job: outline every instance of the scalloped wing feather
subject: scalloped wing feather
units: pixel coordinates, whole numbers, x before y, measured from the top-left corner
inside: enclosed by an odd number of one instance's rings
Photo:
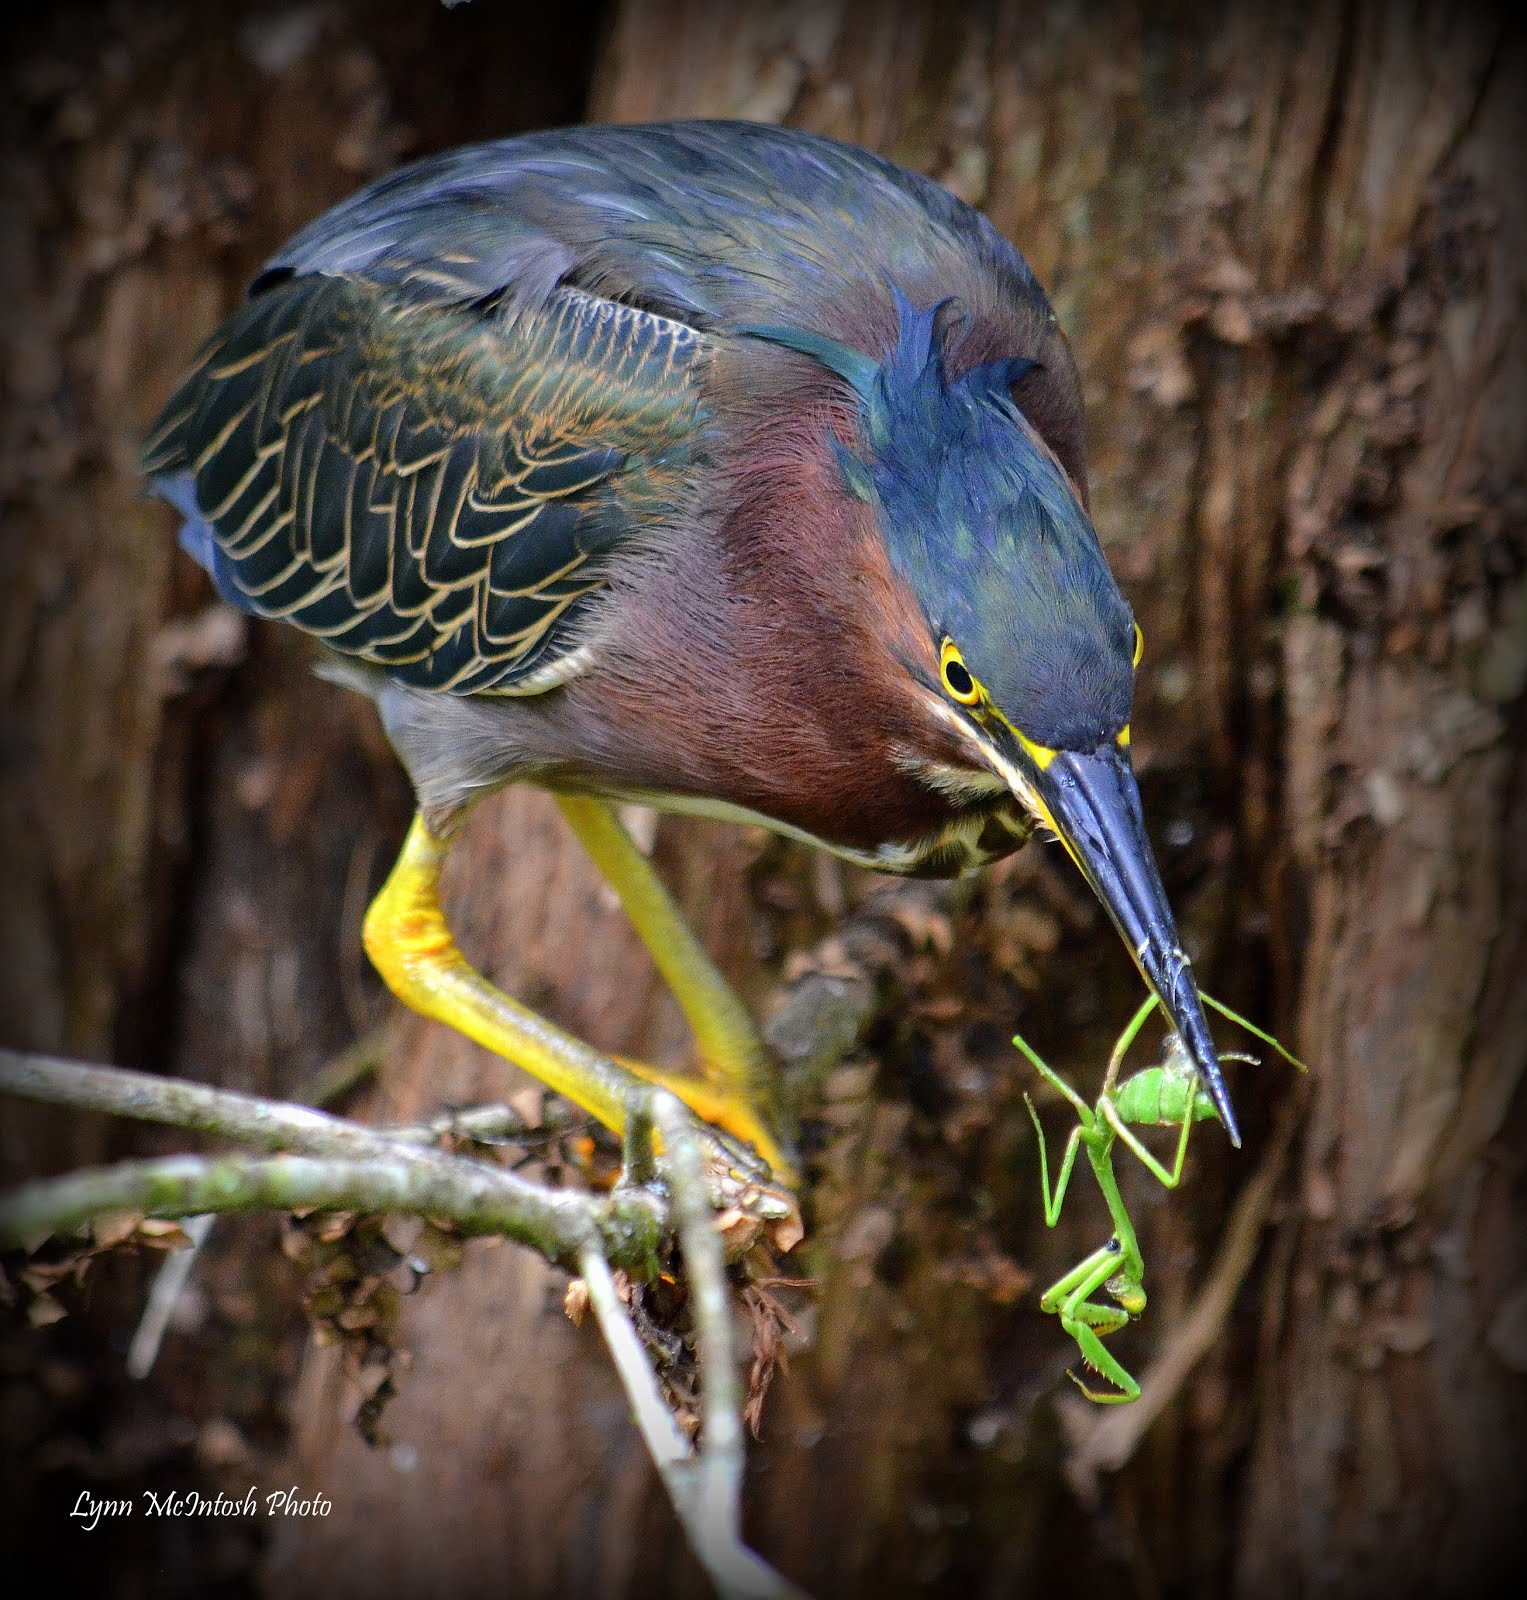
[[[1013,356],[1041,361],[1022,384],[1021,403],[1086,497],[1080,399],[1069,351],[1023,258],[981,217],[931,182],[861,150],[793,130],[747,124],[700,123],[564,129],[441,153],[371,184],[307,226],[272,260],[165,412],[145,459],[162,492],[188,514],[183,538],[225,595],[261,615],[284,616],[403,682],[431,688],[533,692],[558,681],[559,664],[583,660],[579,627],[611,555],[639,524],[677,504],[711,428],[725,437],[734,405],[751,406],[757,393],[790,400],[789,357],[737,334],[749,324],[788,324],[876,357],[896,338],[895,296],[959,299],[958,367]],[[702,382],[717,415],[701,414]]]
[[[532,692],[555,683],[580,643],[576,623],[606,579],[606,559],[637,522],[632,508],[665,498],[693,453],[699,412],[695,378],[707,354],[703,338],[684,325],[566,288],[554,289],[536,311],[459,297],[472,283],[466,239],[442,249],[449,270],[419,272],[395,256],[358,274],[275,277],[223,326],[168,406],[145,449],[145,466],[162,492],[189,515],[183,539],[228,599],[257,616],[286,619],[413,687],[459,692]]]

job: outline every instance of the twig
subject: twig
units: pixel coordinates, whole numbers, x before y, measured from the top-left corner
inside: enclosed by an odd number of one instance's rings
[[[186,1248],[167,1253],[154,1279],[127,1354],[125,1369],[128,1376],[142,1382],[151,1374],[176,1307],[213,1232],[216,1218],[210,1214],[185,1219],[184,1231],[190,1242]],[[384,1056],[387,1028],[376,1026],[324,1062],[293,1097],[297,1104],[319,1108],[330,1105],[377,1071]]]
[[[740,1539],[740,1501],[743,1465],[741,1401],[723,1247],[703,1185],[699,1152],[692,1129],[674,1096],[665,1093],[653,1097],[653,1116],[667,1155],[678,1233],[686,1267],[696,1328],[700,1369],[702,1433],[696,1512],[707,1539],[733,1545]]]
[[[132,1162],[33,1183],[0,1198],[0,1245],[14,1246],[41,1235],[71,1231],[105,1210],[134,1210],[165,1218],[252,1208],[330,1208],[404,1212],[448,1218],[469,1231],[498,1233],[534,1247],[550,1260],[572,1267],[589,1238],[598,1236],[608,1259],[636,1268],[654,1257],[665,1224],[661,1206],[648,1191],[624,1189],[604,1199],[543,1188],[485,1161],[428,1150],[305,1108],[118,1069],[0,1052],[0,1091],[175,1123],[262,1146],[300,1150],[305,1156],[262,1161],[245,1155]]]
[[[204,1213],[186,1218],[183,1230],[190,1241],[189,1247],[168,1253],[155,1278],[143,1312],[128,1349],[125,1365],[126,1374],[137,1381],[147,1378],[155,1364],[164,1335],[198,1256],[216,1220],[212,1214]]]
[[[651,1182],[658,1177],[658,1169],[651,1093],[638,1096],[628,1109],[623,1138],[623,1159],[622,1182],[643,1185]]]
[[[657,1244],[656,1216],[648,1209],[648,1251],[632,1251],[630,1224],[642,1214],[627,1193],[619,1220],[612,1225],[609,1205],[577,1194],[541,1190],[502,1170],[463,1161],[446,1161],[430,1166],[412,1161],[325,1159],[303,1156],[258,1157],[226,1155],[208,1158],[188,1156],[125,1162],[26,1185],[0,1199],[0,1247],[15,1247],[39,1236],[70,1233],[102,1213],[126,1211],[164,1219],[251,1209],[316,1209],[409,1214],[449,1220],[470,1233],[496,1233],[533,1246],[549,1259],[573,1266],[590,1237],[598,1237],[612,1257],[634,1263]]]
[[[565,1111],[559,1106],[548,1106],[539,1122],[533,1124],[511,1105],[485,1104],[443,1112],[422,1122],[387,1127],[383,1130],[388,1137],[410,1144],[432,1145],[453,1137],[484,1144],[552,1139],[577,1127],[589,1119],[572,1107]]]
[[[1113,1407],[1101,1415],[1095,1407],[1068,1406],[1063,1413],[1071,1447],[1065,1465],[1066,1479],[1084,1505],[1096,1504],[1099,1473],[1118,1471],[1129,1461],[1152,1423],[1176,1396],[1194,1368],[1216,1342],[1228,1318],[1236,1296],[1255,1259],[1263,1229],[1285,1166],[1301,1107],[1290,1100],[1279,1117],[1261,1163],[1236,1200],[1208,1278],[1192,1306],[1166,1338],[1157,1357],[1141,1377],[1141,1395],[1132,1405]]]
[[[662,1398],[653,1370],[598,1247],[591,1242],[580,1259],[580,1270],[589,1291],[589,1301],[631,1405],[633,1416],[691,1547],[725,1600],[806,1600],[803,1594],[741,1542],[742,1440],[740,1399],[722,1245],[706,1193],[699,1151],[690,1122],[674,1095],[657,1089],[647,1099],[651,1114],[640,1119],[649,1144],[653,1123],[664,1141],[664,1165],[673,1191],[674,1208],[696,1320],[701,1372],[701,1449],[690,1446]],[[638,1148],[629,1150],[640,1166],[648,1160]]]
[[[306,1107],[123,1068],[0,1050],[0,1093],[105,1112],[227,1138],[244,1145],[267,1150],[297,1150],[316,1155],[360,1158],[370,1154],[398,1154],[399,1143],[386,1133]]]
[[[691,1449],[668,1406],[664,1402],[640,1340],[616,1288],[607,1261],[597,1248],[590,1244],[579,1259],[578,1271],[589,1289],[589,1302],[633,1410],[634,1418],[649,1453],[678,1510],[688,1491],[682,1475],[692,1465]]]

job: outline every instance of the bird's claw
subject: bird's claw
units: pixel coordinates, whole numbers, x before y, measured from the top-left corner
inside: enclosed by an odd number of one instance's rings
[[[680,1101],[677,1112],[688,1124],[699,1158],[700,1176],[730,1259],[743,1255],[764,1232],[778,1251],[785,1254],[805,1235],[797,1198],[751,1144],[710,1123]],[[642,1182],[632,1169],[629,1148],[625,1182]]]
[[[763,1232],[781,1253],[788,1252],[805,1234],[798,1203],[793,1193],[775,1178],[770,1167],[753,1149],[722,1130],[703,1124],[701,1128],[702,1172],[717,1216],[716,1226],[723,1236],[729,1258],[743,1254]]]

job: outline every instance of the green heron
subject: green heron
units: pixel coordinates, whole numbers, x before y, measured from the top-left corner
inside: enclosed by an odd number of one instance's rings
[[[1060,839],[1104,905],[1239,1144],[1205,1014],[1144,830],[1128,744],[1141,633],[1109,570],[1088,513],[1081,401],[1074,357],[1023,257],[979,214],[930,181],[867,152],[798,131],[739,122],[564,129],[444,152],[375,182],[305,228],[264,268],[164,410],[145,451],[145,471],[185,518],[181,540],[233,606],[296,624],[334,652],[337,674],[372,697],[419,798],[408,840],[365,922],[366,949],[397,996],[516,1062],[617,1130],[641,1080],[658,1080],[786,1173],[765,1052],[753,1025],[608,807],[612,801],[754,822],[885,873],[955,875],[1010,853],[1040,824]],[[547,787],[623,901],[695,1031],[703,1080],[603,1056],[492,987],[458,952],[438,904],[438,873],[455,828],[477,798],[516,779]]]

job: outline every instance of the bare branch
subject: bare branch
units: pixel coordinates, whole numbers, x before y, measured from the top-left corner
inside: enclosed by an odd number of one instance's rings
[[[185,1218],[184,1231],[190,1242],[189,1247],[168,1253],[153,1282],[143,1314],[128,1349],[124,1367],[129,1377],[139,1380],[145,1379],[153,1369],[166,1331],[195,1264],[205,1245],[215,1220],[213,1215],[204,1213]]]
[[[615,1286],[609,1265],[599,1250],[590,1244],[580,1256],[578,1269],[589,1291],[589,1301],[632,1408],[636,1425],[677,1509],[691,1499],[688,1476],[693,1470],[692,1451],[670,1410],[665,1403],[640,1340]]]
[[[315,1155],[359,1158],[374,1154],[396,1154],[399,1146],[394,1136],[307,1107],[133,1070],[54,1057],[0,1050],[0,1093],[98,1111],[224,1137],[245,1145],[271,1151],[296,1150]]]
[[[398,1151],[390,1160],[369,1153],[364,1160],[299,1156],[182,1156],[122,1163],[25,1185],[0,1199],[0,1247],[16,1247],[36,1237],[71,1232],[101,1213],[127,1210],[163,1219],[249,1209],[334,1209],[418,1215],[449,1220],[467,1232],[498,1234],[531,1246],[554,1262],[573,1267],[590,1239],[598,1239],[609,1257],[634,1266],[649,1261],[661,1231],[658,1210],[631,1190],[607,1200],[540,1188],[501,1169],[449,1156],[424,1162]]]
[[[531,1122],[521,1112],[506,1104],[487,1104],[446,1111],[415,1124],[389,1126],[384,1131],[388,1137],[404,1143],[432,1145],[451,1138],[462,1138],[486,1144],[550,1139],[586,1124],[590,1119],[576,1107],[557,1104],[546,1107],[538,1121]]]
[[[0,1051],[0,1092],[172,1123],[270,1149],[296,1150],[317,1160],[262,1162],[246,1156],[132,1162],[28,1185],[0,1200],[0,1240],[14,1245],[43,1233],[70,1231],[104,1210],[130,1209],[165,1218],[269,1206],[389,1210],[449,1218],[469,1231],[498,1233],[527,1244],[557,1263],[572,1267],[589,1238],[598,1238],[608,1259],[637,1268],[652,1260],[665,1223],[661,1206],[649,1192],[627,1188],[607,1198],[550,1190],[481,1160],[423,1149],[393,1135],[292,1105],[150,1074]]]
[[[707,1537],[733,1543],[740,1539],[740,1499],[743,1463],[741,1403],[723,1246],[703,1185],[700,1153],[690,1125],[673,1095],[661,1093],[653,1097],[653,1116],[664,1143],[672,1185],[675,1216],[687,1272],[697,1334],[701,1384],[702,1448],[696,1510]]]
[[[741,1404],[722,1242],[707,1195],[700,1151],[691,1122],[673,1094],[658,1090],[648,1096],[642,1124],[655,1123],[661,1136],[697,1328],[701,1373],[701,1450],[691,1447],[665,1404],[649,1361],[598,1248],[591,1243],[580,1259],[580,1270],[589,1291],[589,1300],[633,1410],[634,1419],[664,1484],[692,1550],[726,1600],[805,1600],[803,1594],[742,1543],[740,1508],[743,1455]],[[644,1163],[640,1139],[631,1153]]]

